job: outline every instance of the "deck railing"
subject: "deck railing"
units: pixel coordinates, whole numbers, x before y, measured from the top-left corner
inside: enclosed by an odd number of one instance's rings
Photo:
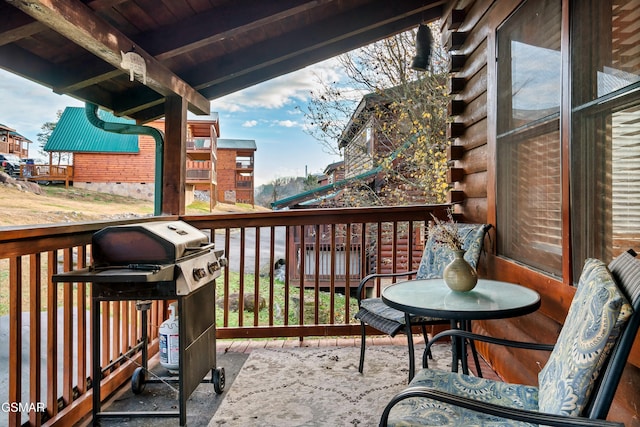
[[[389,208],[328,209],[240,214],[186,216],[179,218],[212,235],[218,249],[224,249],[229,262],[216,286],[217,327],[217,337],[224,338],[333,336],[359,334],[359,325],[353,319],[357,305],[353,292],[364,272],[382,268],[386,257],[393,270],[406,271],[416,268],[414,231],[423,228],[431,213],[445,218],[446,205]],[[91,374],[90,284],[82,283],[54,284],[51,278],[55,274],[90,266],[91,235],[106,226],[147,221],[179,219],[167,216],[134,220],[31,227],[11,227],[0,230],[0,322],[6,322],[7,342],[0,352],[9,361],[0,367],[8,388],[0,390],[0,401],[7,404],[8,425],[71,425],[91,411],[91,388],[96,384]],[[140,313],[133,302],[101,302],[101,343],[102,396],[106,396],[128,381],[140,358]],[[158,328],[166,316],[166,301],[156,301],[152,306],[148,328],[150,356],[158,352]],[[362,265],[362,259],[351,260],[359,252],[341,251],[362,237],[366,235],[369,267],[355,272],[351,266]],[[309,256],[314,258],[314,265],[325,265],[309,273]],[[300,247],[322,248],[301,256]],[[379,294],[381,284],[377,282],[369,292]]]

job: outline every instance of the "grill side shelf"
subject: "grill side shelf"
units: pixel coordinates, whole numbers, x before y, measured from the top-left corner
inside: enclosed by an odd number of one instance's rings
[[[173,281],[174,277],[175,264],[169,264],[165,265],[160,265],[158,270],[144,270],[130,269],[125,267],[119,268],[111,268],[103,270],[95,270],[88,268],[62,273],[59,273],[52,276],[53,283],[68,282],[82,282],[105,283],[149,283]]]

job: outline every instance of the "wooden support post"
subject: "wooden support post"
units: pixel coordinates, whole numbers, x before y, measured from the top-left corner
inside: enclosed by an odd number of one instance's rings
[[[186,99],[176,96],[166,98],[165,106],[165,136],[163,152],[163,187],[162,214],[184,215],[185,211],[186,151],[187,107]]]

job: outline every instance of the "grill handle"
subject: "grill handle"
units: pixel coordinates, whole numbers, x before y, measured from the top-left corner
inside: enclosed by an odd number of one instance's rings
[[[209,243],[204,245],[196,247],[185,247],[185,250],[190,251],[203,250],[201,251],[212,249],[216,246],[215,245],[214,243]]]

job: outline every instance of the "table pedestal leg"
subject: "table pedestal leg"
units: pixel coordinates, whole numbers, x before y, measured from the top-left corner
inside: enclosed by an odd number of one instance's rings
[[[409,382],[412,380],[415,374],[415,358],[413,341],[412,336],[412,331],[410,317],[409,313],[405,313],[405,332],[407,336],[408,343],[409,363]]]

